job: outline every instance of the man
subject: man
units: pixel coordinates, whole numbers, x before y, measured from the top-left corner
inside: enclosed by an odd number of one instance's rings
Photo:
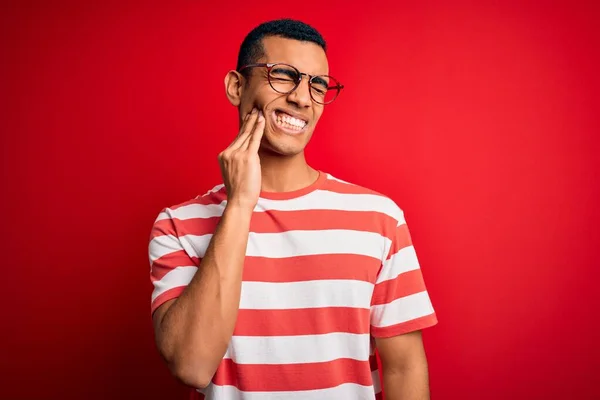
[[[345,182],[308,166],[303,152],[324,109],[337,97],[343,86],[329,74],[325,41],[315,29],[299,21],[279,20],[259,25],[243,40],[236,70],[228,73],[225,79],[226,96],[239,111],[240,133],[219,156],[224,184],[183,204],[162,210],[155,223],[149,247],[151,266],[153,320],[157,347],[172,373],[184,383],[198,389],[206,399],[381,399],[381,387],[374,348],[380,353],[386,399],[429,399],[427,363],[419,330],[437,323],[401,209],[392,200],[374,191]]]

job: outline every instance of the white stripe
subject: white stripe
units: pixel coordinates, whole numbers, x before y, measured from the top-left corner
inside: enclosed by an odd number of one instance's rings
[[[350,194],[340,193],[324,190],[317,190],[304,196],[286,200],[277,200],[261,198],[253,211],[260,212],[276,210],[281,211],[320,210],[365,211],[371,211],[383,213],[397,220],[400,224],[404,223],[403,211],[392,200],[384,196],[372,194]],[[221,216],[228,201],[225,200],[219,204],[204,205],[200,204],[189,204],[169,211],[172,217],[183,220],[194,218],[207,218]]]
[[[181,249],[181,245],[177,237],[170,235],[162,235],[156,237],[152,239],[149,245],[149,258],[151,264],[157,259],[166,255],[173,252],[180,251]]]
[[[240,309],[293,309],[327,307],[352,307],[369,309],[374,285],[368,282],[355,280],[317,280],[311,281],[274,283],[246,281],[242,282]]]
[[[250,233],[248,242],[247,255],[260,257],[281,258],[307,255],[328,254],[353,254],[369,256],[380,260],[384,257],[385,245],[391,241],[380,234],[366,231],[344,230],[327,230],[301,231],[297,230],[278,233]]]
[[[386,327],[405,322],[432,314],[434,311],[428,293],[424,291],[395,300],[390,303],[381,305],[376,305],[371,307],[371,325],[375,327]]]
[[[166,235],[158,236],[152,239],[149,246],[149,257],[151,264],[159,258],[174,252],[184,250],[188,255],[192,255],[200,258],[204,257],[207,248],[212,238],[212,234],[205,235],[184,235],[178,238],[172,235]]]
[[[224,188],[224,184],[219,184],[214,187],[201,196],[197,196],[196,199],[207,196],[210,194],[215,193],[219,191],[223,188]]]
[[[229,358],[238,364],[259,364],[263,365],[286,364],[313,363],[327,362],[339,359],[351,359],[361,361],[369,361],[370,351],[370,334],[355,334],[340,332],[333,333],[314,335],[275,336],[233,336],[224,358]]]
[[[391,241],[386,237],[374,232],[347,230],[315,230],[313,231],[287,231],[279,233],[258,233],[250,232],[246,250],[246,256],[254,257],[283,258],[310,255],[333,254],[352,254],[369,256],[382,261],[386,251],[391,246]],[[200,235],[184,235],[179,237],[179,241],[188,254],[194,254],[202,259],[213,235],[212,234]],[[153,240],[163,237],[159,236]]]
[[[170,217],[170,216],[167,212],[164,211],[160,212],[156,220],[155,219],[155,223],[162,220],[171,218]]]
[[[170,271],[160,280],[153,282],[154,288],[152,295],[152,302],[159,296],[163,293],[170,289],[177,287],[183,286],[187,286],[192,279],[196,272],[198,268],[190,266],[183,267],[177,267]]]
[[[376,283],[378,284],[385,281],[397,278],[400,274],[414,270],[419,269],[420,267],[414,247],[411,245],[401,249],[388,260],[384,261],[383,267],[377,279]]]
[[[222,214],[227,203],[225,199],[224,201],[219,204],[210,204],[206,205],[194,203],[195,204],[189,204],[170,211],[172,218],[176,218],[182,220],[197,218],[203,218],[220,217]]]
[[[274,392],[242,391],[233,386],[228,386],[214,385],[212,382],[206,389],[197,391],[205,394],[207,400],[309,400],[340,399],[374,400],[376,392],[373,386],[364,386],[352,383],[345,383],[332,388],[300,391],[278,391]],[[265,377],[265,379],[275,379],[278,377]]]
[[[189,254],[195,255],[200,258],[204,258],[207,249],[209,245],[213,235],[211,234],[204,235],[184,235],[179,238],[182,248]]]
[[[206,206],[195,204],[190,204],[183,206],[179,207],[175,210],[168,208],[161,212],[155,222],[165,219],[170,218],[178,218],[178,210],[185,209],[191,207],[192,211],[195,210],[197,211],[198,208],[192,206],[207,207]],[[201,196],[200,195],[195,198],[197,200],[219,191],[224,187],[224,184],[219,184],[214,187]],[[208,211],[204,210],[201,210],[200,215],[208,213],[209,217],[214,216],[218,216],[222,215],[222,209],[217,215],[213,215],[217,212],[214,208],[209,207]],[[223,208],[227,203],[225,200],[220,204]],[[190,218],[209,218],[200,216],[196,217],[187,217]],[[183,215],[186,215],[187,211],[182,211]],[[186,218],[179,218],[182,219],[188,219]]]
[[[287,200],[260,199],[259,203],[254,211],[262,211],[275,210],[286,211],[313,210],[317,209],[324,210],[367,211],[374,211],[386,214],[394,218],[399,221],[402,218],[401,211],[395,203],[390,199],[383,196],[371,194],[355,194],[339,193],[323,190],[317,190],[304,196]]]

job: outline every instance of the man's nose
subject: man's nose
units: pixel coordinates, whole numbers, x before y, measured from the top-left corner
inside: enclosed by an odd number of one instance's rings
[[[302,74],[302,78],[296,89],[288,95],[288,101],[295,103],[297,106],[302,108],[311,106],[312,101],[310,93],[309,77]]]

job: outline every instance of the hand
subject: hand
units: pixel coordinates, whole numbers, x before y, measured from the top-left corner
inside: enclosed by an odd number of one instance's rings
[[[261,169],[258,151],[265,128],[265,119],[262,113],[255,108],[251,113],[246,116],[239,133],[235,140],[223,151],[218,156],[222,175],[227,192],[228,203],[253,210],[258,201],[261,189]]]

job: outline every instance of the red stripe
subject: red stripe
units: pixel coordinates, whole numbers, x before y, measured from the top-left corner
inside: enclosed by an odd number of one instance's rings
[[[400,250],[404,248],[412,245],[412,241],[410,233],[407,224],[404,223],[396,228],[395,231],[394,236],[388,257],[388,259],[394,255]]]
[[[170,235],[177,236],[174,226],[174,220],[169,218],[163,219],[156,222],[155,223],[151,231],[150,240],[154,239],[156,237],[166,235]]]
[[[166,302],[172,299],[179,297],[184,290],[186,286],[179,286],[168,290],[160,295],[152,302],[151,307],[151,314],[159,307]]]
[[[386,214],[370,211],[322,210],[307,210],[287,211],[271,210],[263,212],[256,212],[252,215],[250,231],[256,233],[277,233],[295,230],[324,230],[339,229],[372,232],[384,235],[391,240],[396,231],[397,221]],[[176,236],[213,234],[221,218],[221,216],[208,218],[192,218],[181,220],[176,218],[163,220],[156,222],[150,238],[170,234]]]
[[[371,333],[373,337],[391,337],[419,330],[436,325],[438,321],[435,313],[398,324],[385,327],[371,327]]]
[[[383,393],[383,391],[380,392],[375,394],[375,400],[384,400]]]
[[[335,332],[345,332],[357,334],[365,334],[370,332],[370,309],[343,307],[326,307],[320,308],[273,310],[259,310],[239,309],[234,335],[239,336],[283,336],[300,335],[323,334]]]
[[[151,239],[164,235],[171,235],[179,237],[190,234],[199,236],[209,234],[213,234],[221,218],[220,215],[219,217],[199,218],[193,218],[182,220],[176,218],[161,220],[155,223],[155,227],[152,231],[151,235]]]
[[[327,279],[354,279],[374,283],[381,266],[381,261],[370,256],[346,254],[323,254],[319,255],[298,256],[283,258],[268,258],[247,256],[244,261],[243,280],[248,281],[275,282],[290,282]]]
[[[366,194],[384,197],[388,198],[388,197],[376,191],[362,186],[350,183],[346,183],[333,179],[324,179],[323,184],[316,188],[316,190],[325,190],[342,194]],[[227,199],[226,188],[224,186],[216,192],[209,193],[183,203],[168,208],[174,210],[187,205],[194,204],[206,205],[211,204],[219,204]]]
[[[426,289],[421,269],[417,269],[400,274],[397,278],[378,283],[375,287],[372,298],[371,305],[379,305],[386,304],[403,297],[425,291]]]
[[[155,260],[152,264],[151,281],[160,280],[169,272],[173,270],[174,268],[182,266],[192,266],[199,267],[201,259],[197,257],[190,257],[184,250],[180,250],[165,255]]]
[[[226,189],[227,188],[223,187],[216,192],[208,193],[180,204],[168,208],[171,210],[175,210],[182,207],[189,205],[195,204],[202,205],[219,204],[225,200],[226,200]],[[213,188],[217,186],[216,184]]]
[[[388,197],[378,192],[355,184],[342,182],[332,179],[324,179],[323,184],[316,188],[316,190],[325,190],[343,194],[369,194],[384,197]],[[211,204],[219,204],[227,199],[226,188],[222,187],[218,191],[205,194],[180,204],[168,208],[174,210],[187,205],[194,204],[206,205]],[[212,189],[219,185],[214,185]]]
[[[217,385],[232,385],[243,391],[291,391],[312,390],[330,388],[346,383],[354,383],[366,386],[372,385],[372,377],[368,361],[360,361],[349,359],[340,359],[328,362],[318,363],[290,364],[265,365],[253,364],[236,364],[230,359],[223,359],[212,381]]]
[[[323,210],[315,209],[309,210],[299,210],[287,211],[271,210],[253,214],[250,230],[257,233],[276,233],[284,231],[299,230],[326,230],[337,229],[352,230],[379,233],[383,231],[390,232],[390,239],[394,232],[397,222],[391,217],[386,214],[372,211]]]
[[[299,256],[275,259],[260,257],[246,256],[244,262],[243,281],[276,282],[296,282],[301,281],[335,279],[357,280],[374,283],[380,270],[381,265],[378,260],[368,256],[347,254],[324,254],[318,255]],[[192,266],[199,267],[202,259],[197,257],[190,257],[183,249],[161,257],[154,261],[152,265],[151,281],[160,280],[169,272],[178,266]]]
[[[332,179],[328,179],[320,189],[334,192],[344,194],[367,194],[385,197],[387,197],[376,191],[354,184],[350,183],[345,183]]]

